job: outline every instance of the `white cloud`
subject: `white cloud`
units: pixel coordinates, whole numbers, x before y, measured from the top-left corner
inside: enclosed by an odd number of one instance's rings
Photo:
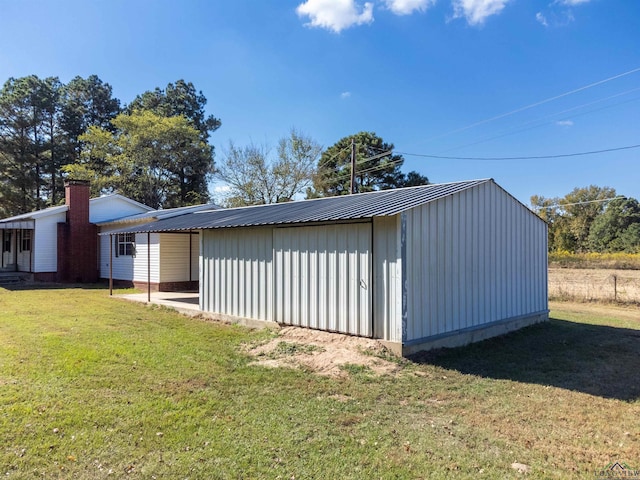
[[[436,0],[384,0],[388,9],[397,15],[409,15],[415,12],[424,12],[430,7],[435,4]]]
[[[563,121],[558,121],[557,120],[556,125],[563,127],[570,127],[574,125],[574,122],[570,120],[561,120]]]
[[[351,97],[351,92],[347,91],[343,92],[340,94],[341,99],[346,99]]]
[[[488,17],[500,13],[505,6],[510,0],[453,0],[454,12],[454,18],[460,18],[464,17],[469,25],[482,25]]]
[[[580,4],[591,0],[555,0],[554,2],[550,3],[546,9],[536,14],[536,20],[545,27],[553,28],[564,27],[575,21],[575,19],[572,6]]]
[[[544,15],[541,11],[536,15],[536,19],[545,27],[563,27],[568,25],[575,20],[573,13],[573,7],[589,3],[592,0],[554,0],[549,3]]]
[[[295,9],[299,17],[308,17],[310,21],[306,25],[308,26],[328,29],[338,33],[345,29],[355,25],[367,24],[373,22],[373,3],[367,1],[362,5],[357,4],[355,0],[307,0]]]
[[[587,3],[592,0],[556,0],[556,3],[566,6],[574,6],[582,4]]]
[[[541,13],[543,12],[539,12],[537,13],[536,14],[536,20],[541,24],[546,27],[550,26],[549,25],[547,20],[544,14]]]

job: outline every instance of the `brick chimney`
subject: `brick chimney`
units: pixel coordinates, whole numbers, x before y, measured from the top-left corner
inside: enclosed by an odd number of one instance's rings
[[[65,184],[65,203],[68,207],[66,222],[58,224],[58,281],[62,282],[83,283],[92,283],[98,281],[97,252],[97,227],[89,222],[89,210],[90,186],[88,181],[80,180],[67,180]]]
[[[69,180],[65,182],[65,205],[69,206],[69,210],[67,216],[67,222],[71,225],[84,225],[89,224],[89,210],[90,186],[89,181],[81,180]]]

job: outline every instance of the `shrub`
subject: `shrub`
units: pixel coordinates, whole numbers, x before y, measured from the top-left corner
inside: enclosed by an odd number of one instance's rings
[[[549,253],[548,260],[550,266],[555,267],[568,268],[613,269],[640,270],[640,253],[626,253],[622,252],[610,253],[597,253],[593,252],[587,253],[572,253],[565,250],[560,250]]]

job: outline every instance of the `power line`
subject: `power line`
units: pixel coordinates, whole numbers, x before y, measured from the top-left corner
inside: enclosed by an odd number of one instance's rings
[[[383,154],[377,154],[373,156],[360,161],[356,162],[356,164],[361,164],[371,160],[386,156],[392,154],[392,150],[387,149],[387,150],[376,147],[366,145],[368,149],[369,148],[383,152]],[[318,171],[327,165],[335,158],[339,155],[346,151],[346,150],[351,148],[351,145],[343,148],[334,154],[328,159],[326,160],[317,167]]]
[[[477,126],[481,125],[516,114],[553,101],[588,89],[611,81],[640,71],[640,67],[633,69],[613,76],[575,89],[522,107],[516,109],[502,114],[479,121],[471,124],[427,139],[425,142],[427,142],[467,130]]]
[[[404,162],[404,159],[393,161],[383,164],[371,167],[366,169],[358,170],[355,175],[360,175],[364,173],[368,173],[379,170],[383,170],[389,167],[389,166],[398,164]],[[343,171],[336,175],[333,179],[337,180],[349,177],[351,173],[349,169],[349,171]]]
[[[546,122],[540,123],[546,119],[556,117],[592,105],[640,90],[640,86],[626,91],[593,101],[589,102],[532,120],[506,130],[502,130],[499,134],[492,136],[488,136],[482,137],[472,142],[449,148],[438,153],[444,153],[486,142],[492,140],[519,133],[544,126],[550,124]],[[628,100],[620,102],[572,115],[573,118],[604,110],[609,108],[639,100],[640,96]]]
[[[640,144],[628,146],[620,147],[599,150],[584,152],[579,152],[567,154],[561,154],[541,156],[500,157],[458,157],[442,156],[426,154],[421,154],[402,152],[395,152],[400,155],[413,156],[427,158],[453,160],[468,160],[485,161],[508,160],[528,160],[547,159],[571,157],[589,155],[631,149],[640,148]],[[369,173],[375,171],[385,169],[392,165],[395,165],[403,162],[404,158],[403,158],[357,171],[357,174]],[[351,176],[351,170],[343,171],[333,178],[337,180]],[[357,164],[364,164],[368,159],[357,162]]]
[[[378,154],[371,157],[368,157],[364,159],[356,161],[356,165],[360,165],[365,164],[372,160],[374,160],[388,156],[392,156],[392,150],[388,150],[382,154]],[[339,154],[334,154],[330,159],[324,162],[317,167],[317,171],[319,171],[324,167],[334,158]],[[399,159],[401,160],[392,161],[385,164],[386,165],[403,162],[403,159]],[[351,164],[344,164],[343,167],[346,167]]]
[[[438,159],[453,160],[465,160],[488,161],[517,160],[531,160],[548,159],[572,157],[590,155],[631,149],[640,148],[640,144],[613,148],[598,150],[565,154],[546,155],[540,156],[525,156],[503,157],[461,157],[445,156],[425,154],[420,154],[404,152],[396,152],[402,155]]]
[[[559,203],[548,205],[539,206],[537,205],[533,207],[537,210],[542,210],[552,208],[580,205],[594,203],[599,203],[611,201],[617,199],[625,199],[626,197],[620,195],[620,196],[613,197],[602,199],[588,201],[584,201],[571,203]]]

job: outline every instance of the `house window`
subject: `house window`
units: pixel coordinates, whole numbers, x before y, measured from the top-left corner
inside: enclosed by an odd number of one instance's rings
[[[20,250],[23,251],[31,251],[32,235],[32,231],[30,230],[22,230],[21,234],[20,245]]]
[[[116,239],[117,243],[116,251],[118,256],[135,256],[135,234],[131,233],[126,233],[124,234],[118,234]]]
[[[2,251],[5,252],[10,252],[11,250],[12,238],[12,232],[7,231],[3,230],[3,240]]]

